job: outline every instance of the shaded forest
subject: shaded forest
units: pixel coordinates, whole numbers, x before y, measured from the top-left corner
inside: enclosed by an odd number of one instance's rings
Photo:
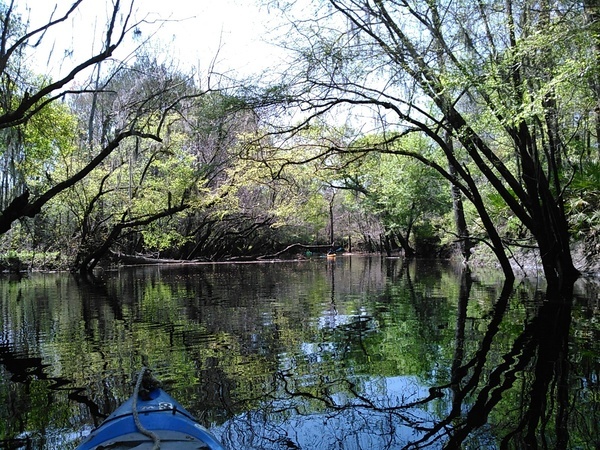
[[[177,66],[152,41],[152,25],[134,9],[134,1],[115,3],[104,19],[104,30],[91,56],[80,59],[38,53],[39,43],[72,26],[71,18],[83,5],[79,0],[57,9],[42,27],[34,28],[13,2],[0,1],[0,205],[0,263],[5,270],[64,269],[85,272],[132,257],[197,261],[284,256],[287,247],[305,255],[329,250],[400,253],[408,257],[458,257],[466,263],[478,252],[491,253],[509,279],[514,277],[513,254],[524,251],[535,252],[550,286],[561,288],[577,279],[580,269],[572,258],[576,245],[592,263],[600,250],[600,93],[598,5],[593,2],[464,2],[459,5],[442,1],[395,2],[351,0],[312,1],[300,8],[295,3],[262,1],[272,13],[289,19],[276,43],[290,53],[289,65],[275,75],[235,81],[218,75],[217,68],[205,75]],[[36,71],[30,61],[61,57],[67,70],[58,75]],[[120,48],[135,49],[120,56]]]

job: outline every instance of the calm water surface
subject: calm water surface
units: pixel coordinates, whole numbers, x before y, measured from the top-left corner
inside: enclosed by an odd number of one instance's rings
[[[21,278],[0,277],[0,448],[73,449],[90,430],[131,394],[133,380],[145,360],[169,392],[218,436],[229,449],[338,449],[499,448],[600,449],[600,314],[597,285],[581,280],[576,286],[573,298],[565,302],[546,301],[542,285],[535,280],[503,285],[498,274],[477,274],[472,279],[442,262],[356,257],[256,264],[218,264],[127,268],[104,275],[102,284],[90,284],[67,274],[34,274]]]

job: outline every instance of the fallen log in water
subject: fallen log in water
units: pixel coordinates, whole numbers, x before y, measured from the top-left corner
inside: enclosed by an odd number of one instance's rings
[[[192,263],[197,261],[182,260],[176,259],[159,258],[152,255],[139,255],[119,254],[113,253],[113,258],[119,262],[126,265],[140,265],[163,264],[187,264]]]
[[[319,251],[327,251],[332,248],[332,244],[316,245],[309,245],[297,243],[291,245],[280,251],[276,253],[268,255],[264,255],[257,257],[257,260],[270,259],[277,258],[283,254],[288,253],[295,249],[301,249],[312,252]]]

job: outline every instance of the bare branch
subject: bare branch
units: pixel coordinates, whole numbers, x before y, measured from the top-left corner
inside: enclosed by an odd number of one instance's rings
[[[131,19],[134,0],[132,1],[121,26],[119,34],[114,38],[116,21],[121,10],[121,1],[117,0],[114,4],[109,25],[105,35],[104,46],[100,52],[73,67],[68,74],[56,81],[52,82],[32,93],[26,93],[15,108],[7,110],[0,115],[0,129],[13,127],[24,123],[41,109],[48,102],[45,97],[61,89],[74,79],[81,72],[111,57],[116,48],[121,44],[127,32],[130,28],[129,23]],[[73,12],[79,7],[83,0],[76,0],[66,14],[60,18],[49,22],[45,25],[22,36],[9,48],[0,55],[0,73],[4,73],[10,58],[18,48],[26,44],[28,39],[68,19]],[[7,32],[5,29],[2,38],[2,46],[6,46]],[[3,25],[7,26],[12,6],[12,2]],[[65,93],[60,93],[51,98],[55,99],[65,95]]]

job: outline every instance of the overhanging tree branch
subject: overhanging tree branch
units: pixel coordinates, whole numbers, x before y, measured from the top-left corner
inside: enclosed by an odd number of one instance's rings
[[[28,217],[33,217],[38,214],[43,206],[55,196],[79,182],[103,162],[121,143],[125,139],[133,136],[152,139],[158,142],[162,142],[160,138],[152,134],[144,133],[134,130],[129,130],[120,133],[114,138],[81,170],[65,180],[57,184],[32,201],[29,200],[29,193],[28,191],[15,199],[0,215],[0,234],[7,232],[15,221],[21,218]]]
[[[68,74],[58,80],[43,86],[34,92],[25,92],[16,107],[4,110],[0,116],[0,129],[13,127],[25,123],[43,107],[48,101],[44,99],[51,94],[58,91],[74,80],[77,75],[86,69],[110,58],[115,50],[122,42],[126,34],[134,25],[130,25],[132,15],[134,0],[133,0],[120,25],[120,32],[114,40],[115,27],[121,8],[121,1],[117,0],[114,4],[109,24],[104,37],[104,43],[102,51],[75,66]],[[4,74],[7,68],[8,63],[17,50],[27,44],[28,39],[43,32],[56,25],[67,20],[72,13],[79,7],[83,0],[77,0],[64,16],[28,33],[17,39],[13,45],[7,48],[8,33],[6,28],[10,25],[10,19],[14,6],[12,2],[7,11],[4,23],[4,30],[0,47],[4,50],[0,56],[0,74]],[[65,94],[58,94],[53,98],[57,98]]]

